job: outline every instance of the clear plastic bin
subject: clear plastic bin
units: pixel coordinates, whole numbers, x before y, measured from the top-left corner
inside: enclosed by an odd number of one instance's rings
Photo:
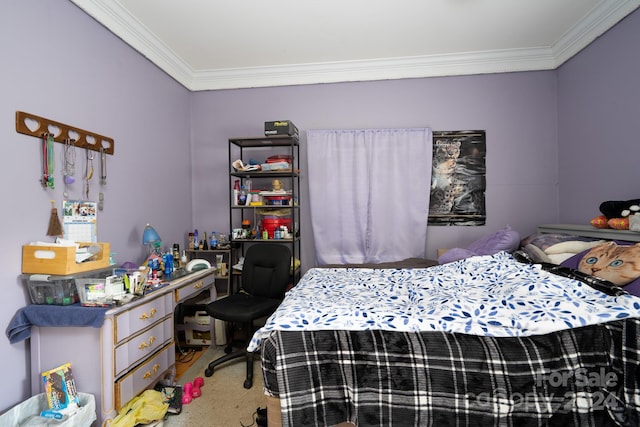
[[[41,426],[88,427],[93,425],[97,418],[96,412],[95,399],[94,395],[86,393],[77,393],[81,404],[79,410],[72,415],[60,420],[53,419],[39,416],[42,411],[48,409],[47,399],[45,394],[41,393],[30,398],[14,407],[0,416],[0,427],[30,427]]]
[[[114,268],[110,267],[105,269],[99,269],[71,275],[26,274],[21,276],[24,283],[28,290],[32,304],[51,305],[67,305],[76,303],[81,301],[81,297],[78,292],[76,285],[75,280],[79,278],[86,278],[105,277],[111,274]]]

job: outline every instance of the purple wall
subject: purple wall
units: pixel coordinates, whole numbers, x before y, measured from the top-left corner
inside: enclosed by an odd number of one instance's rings
[[[34,240],[44,240],[50,212],[49,199],[62,200],[62,187],[44,191],[38,182],[41,164],[39,139],[15,133],[15,110],[25,111],[115,138],[115,155],[109,158],[104,211],[99,212],[99,240],[111,243],[117,262],[142,260],[145,252],[140,243],[142,228],[149,221],[157,228],[166,243],[184,243],[186,232],[194,227],[207,231],[228,230],[227,145],[228,137],[261,135],[266,120],[292,119],[303,132],[302,145],[303,188],[307,186],[304,173],[307,165],[304,129],[430,126],[434,130],[483,129],[487,131],[487,225],[483,227],[429,227],[426,255],[435,256],[436,248],[463,245],[508,223],[524,235],[533,232],[538,223],[585,220],[603,199],[636,197],[632,175],[634,138],[627,129],[638,117],[638,52],[639,12],[635,13],[558,71],[284,87],[190,93],[71,3],[29,0],[7,0],[0,3],[0,50],[4,58],[0,82],[0,133],[5,145],[0,191],[6,208],[1,224],[4,265],[2,275],[4,290],[0,323],[6,326],[15,312],[29,300],[20,280],[21,245]],[[0,413],[30,395],[29,343],[12,344],[0,339],[0,358],[12,361],[13,369],[4,372],[3,381],[10,393],[0,394]],[[314,252],[309,224],[308,197],[303,194],[303,268],[313,266]],[[95,199],[100,188],[94,180],[90,199]],[[583,184],[587,179],[596,182],[593,191]],[[71,197],[81,198],[81,189],[74,188]],[[406,167],[420,167],[408,159]]]
[[[640,198],[640,180],[637,174],[640,151],[640,138],[635,132],[634,126],[640,121],[640,31],[640,10],[636,10],[616,26],[592,43],[589,47],[566,63],[558,70],[559,150],[559,220],[568,223],[588,223],[590,219],[600,214],[598,208],[601,202],[611,200],[626,200]]]
[[[95,172],[89,197],[95,201],[100,190],[104,193],[104,210],[98,213],[98,239],[110,243],[117,261],[142,261],[145,251],[141,244],[141,234],[146,222],[152,222],[166,242],[180,241],[191,226],[190,125],[189,92],[147,60],[68,1],[5,0],[0,3],[0,50],[3,59],[0,71],[0,138],[3,144],[0,193],[4,211],[0,223],[0,230],[3,264],[0,274],[3,289],[0,316],[0,325],[5,328],[16,311],[28,302],[24,285],[17,279],[21,272],[21,246],[35,240],[52,241],[46,235],[50,214],[50,199],[62,202],[61,144],[56,143],[56,190],[44,190],[38,181],[41,174],[41,139],[17,133],[15,129],[15,111],[19,110],[111,137],[115,139],[115,154],[107,159],[107,185],[102,188],[98,185],[99,163],[94,161]],[[4,337],[0,342],[0,359],[11,362],[11,368],[3,371],[3,384],[8,392],[0,393],[0,412],[30,395],[30,383],[28,342],[12,344]],[[76,179],[80,182],[84,168],[84,152],[76,151]],[[83,198],[81,185],[74,185],[69,194],[74,198]]]
[[[228,172],[227,138],[237,136],[258,136],[262,134],[264,121],[290,119],[302,130],[328,128],[383,128],[428,126],[435,130],[485,129],[487,133],[487,225],[483,227],[430,227],[427,239],[427,256],[435,257],[437,248],[469,243],[482,235],[496,230],[508,224],[525,234],[534,232],[536,224],[557,221],[557,175],[556,161],[557,141],[556,84],[555,71],[490,75],[283,87],[194,93],[192,97],[192,125],[194,157],[194,219],[196,226],[208,229],[228,229]],[[301,198],[303,213],[303,270],[313,265],[315,258],[311,235],[307,195],[305,191]],[[302,131],[303,191],[308,185],[304,172],[306,165],[306,137]],[[416,191],[425,191],[429,183],[406,183],[416,186]],[[406,167],[421,167],[409,159]]]

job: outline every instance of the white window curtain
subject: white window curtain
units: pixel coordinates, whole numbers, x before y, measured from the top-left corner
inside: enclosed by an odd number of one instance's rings
[[[312,228],[318,265],[340,263],[372,263],[396,261],[413,257],[424,257],[428,216],[432,154],[432,131],[428,128],[400,129],[330,130],[307,130],[309,190]]]

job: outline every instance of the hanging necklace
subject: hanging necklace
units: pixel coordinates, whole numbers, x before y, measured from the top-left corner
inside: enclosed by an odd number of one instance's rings
[[[48,188],[47,187],[48,181],[48,169],[47,150],[48,146],[47,145],[48,133],[44,133],[42,141],[42,174],[41,183],[44,189]]]
[[[105,187],[106,184],[107,173],[106,166],[106,153],[103,146],[100,149],[100,169],[101,173],[100,184]],[[101,190],[98,197],[99,202],[98,203],[98,208],[101,212],[104,207],[104,194]]]
[[[90,152],[90,149],[86,148],[86,159],[85,178],[86,182],[85,189],[85,198],[89,200],[89,192],[90,186],[89,182],[93,175],[94,171],[93,164],[94,154]]]
[[[63,154],[63,170],[65,189],[63,194],[66,199],[68,196],[68,186],[75,182],[74,173],[75,175],[75,145],[72,144],[75,142],[73,139],[65,138],[65,144]]]
[[[49,133],[45,133],[43,137],[43,173],[42,184],[44,188],[50,187],[48,188],[54,189],[54,179],[53,174],[55,165],[54,152],[54,139],[53,134]]]

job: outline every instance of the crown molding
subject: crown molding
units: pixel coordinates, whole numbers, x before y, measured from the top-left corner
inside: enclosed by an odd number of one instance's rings
[[[600,36],[640,6],[640,0],[612,1],[602,0],[590,14],[580,21],[575,26],[565,33],[553,47],[554,54],[557,68],[587,46]]]
[[[108,0],[70,0],[78,7],[161,69],[184,86],[189,89],[193,78],[193,70],[179,56],[163,43],[151,32],[116,1]]]
[[[528,49],[515,49],[454,54],[320,63],[197,71],[190,68],[179,56],[160,41],[116,1],[102,0],[70,0],[75,4],[190,91],[196,91],[331,83],[449,76],[547,70],[555,69],[581,50],[634,10],[640,6],[640,0],[602,0],[592,12],[566,33],[553,46]]]
[[[550,48],[494,51],[384,59],[292,65],[214,70],[194,73],[191,90],[198,91],[203,90],[302,85],[328,83],[382,80],[495,73],[538,70],[554,68],[555,62]]]

